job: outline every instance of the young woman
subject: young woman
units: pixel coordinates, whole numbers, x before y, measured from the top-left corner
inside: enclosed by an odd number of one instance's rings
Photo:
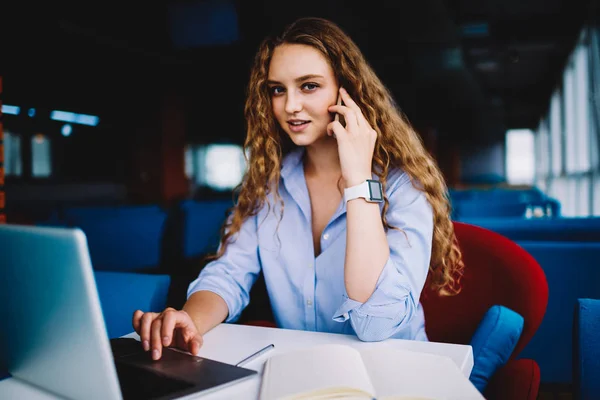
[[[370,67],[353,41],[334,23],[318,18],[302,18],[291,25],[278,37],[266,39],[260,46],[251,72],[246,103],[248,166],[233,213],[226,223],[218,252],[189,286],[187,301],[181,311],[169,308],[161,313],[135,311],[133,325],[147,351],[151,350],[153,359],[160,358],[163,346],[175,346],[196,354],[202,344],[202,335],[220,323],[235,321],[249,302],[249,292],[259,272],[263,272],[277,325],[282,328],[354,334],[363,341],[378,341],[392,337],[425,341],[424,316],[419,300],[426,280],[443,295],[456,293],[462,270],[461,256],[456,244],[444,180],[435,163],[426,151],[417,135],[395,106],[391,95]]]

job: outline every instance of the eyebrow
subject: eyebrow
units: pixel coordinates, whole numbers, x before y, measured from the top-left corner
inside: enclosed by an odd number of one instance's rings
[[[309,74],[297,78],[296,77],[295,82],[299,83],[300,82],[311,79],[320,78],[324,79],[324,76],[316,74]],[[281,84],[281,82],[276,81],[272,80],[268,80],[267,83],[268,84]]]

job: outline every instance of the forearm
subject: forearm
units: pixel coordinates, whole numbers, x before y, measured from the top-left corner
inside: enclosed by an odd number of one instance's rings
[[[349,298],[363,303],[367,301],[374,291],[380,275],[389,257],[390,250],[380,214],[380,209],[378,203],[369,203],[360,198],[347,202],[347,237],[345,263],[345,286]]]
[[[221,296],[209,291],[202,290],[192,294],[184,305],[182,310],[186,311],[193,321],[200,334],[203,335],[222,322],[227,318],[229,311],[226,303]]]

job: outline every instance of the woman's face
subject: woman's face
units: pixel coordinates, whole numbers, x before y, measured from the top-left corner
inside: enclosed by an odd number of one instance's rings
[[[317,50],[310,46],[297,44],[285,44],[277,47],[274,51],[269,68],[268,84],[271,95],[273,111],[276,119],[295,144],[299,146],[308,146],[320,140],[329,139],[326,133],[327,126],[332,120],[332,114],[328,111],[328,107],[336,103],[338,92],[338,85],[332,69],[325,57]]]

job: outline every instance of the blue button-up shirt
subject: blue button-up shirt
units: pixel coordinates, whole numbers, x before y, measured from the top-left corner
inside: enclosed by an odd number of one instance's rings
[[[323,231],[320,241],[322,250],[318,257],[314,257],[310,199],[305,179],[302,158],[305,149],[298,148],[283,159],[279,192],[284,202],[284,214],[280,221],[281,205],[270,196],[271,211],[267,205],[255,216],[247,219],[222,257],[207,264],[188,288],[187,298],[197,291],[206,290],[218,294],[227,304],[229,312],[226,322],[235,322],[249,302],[249,292],[262,268],[276,324],[282,328],[337,333],[356,334],[360,340],[370,341],[383,340],[391,337],[420,340],[427,340],[424,328],[424,315],[419,300],[427,275],[431,254],[433,230],[433,215],[431,206],[422,192],[414,188],[407,174],[397,169],[389,173],[386,191],[390,204],[387,213],[387,221],[401,231],[389,229],[387,233],[390,254],[371,296],[364,304],[349,298],[344,283],[344,271],[346,240],[346,205],[343,200]]]

